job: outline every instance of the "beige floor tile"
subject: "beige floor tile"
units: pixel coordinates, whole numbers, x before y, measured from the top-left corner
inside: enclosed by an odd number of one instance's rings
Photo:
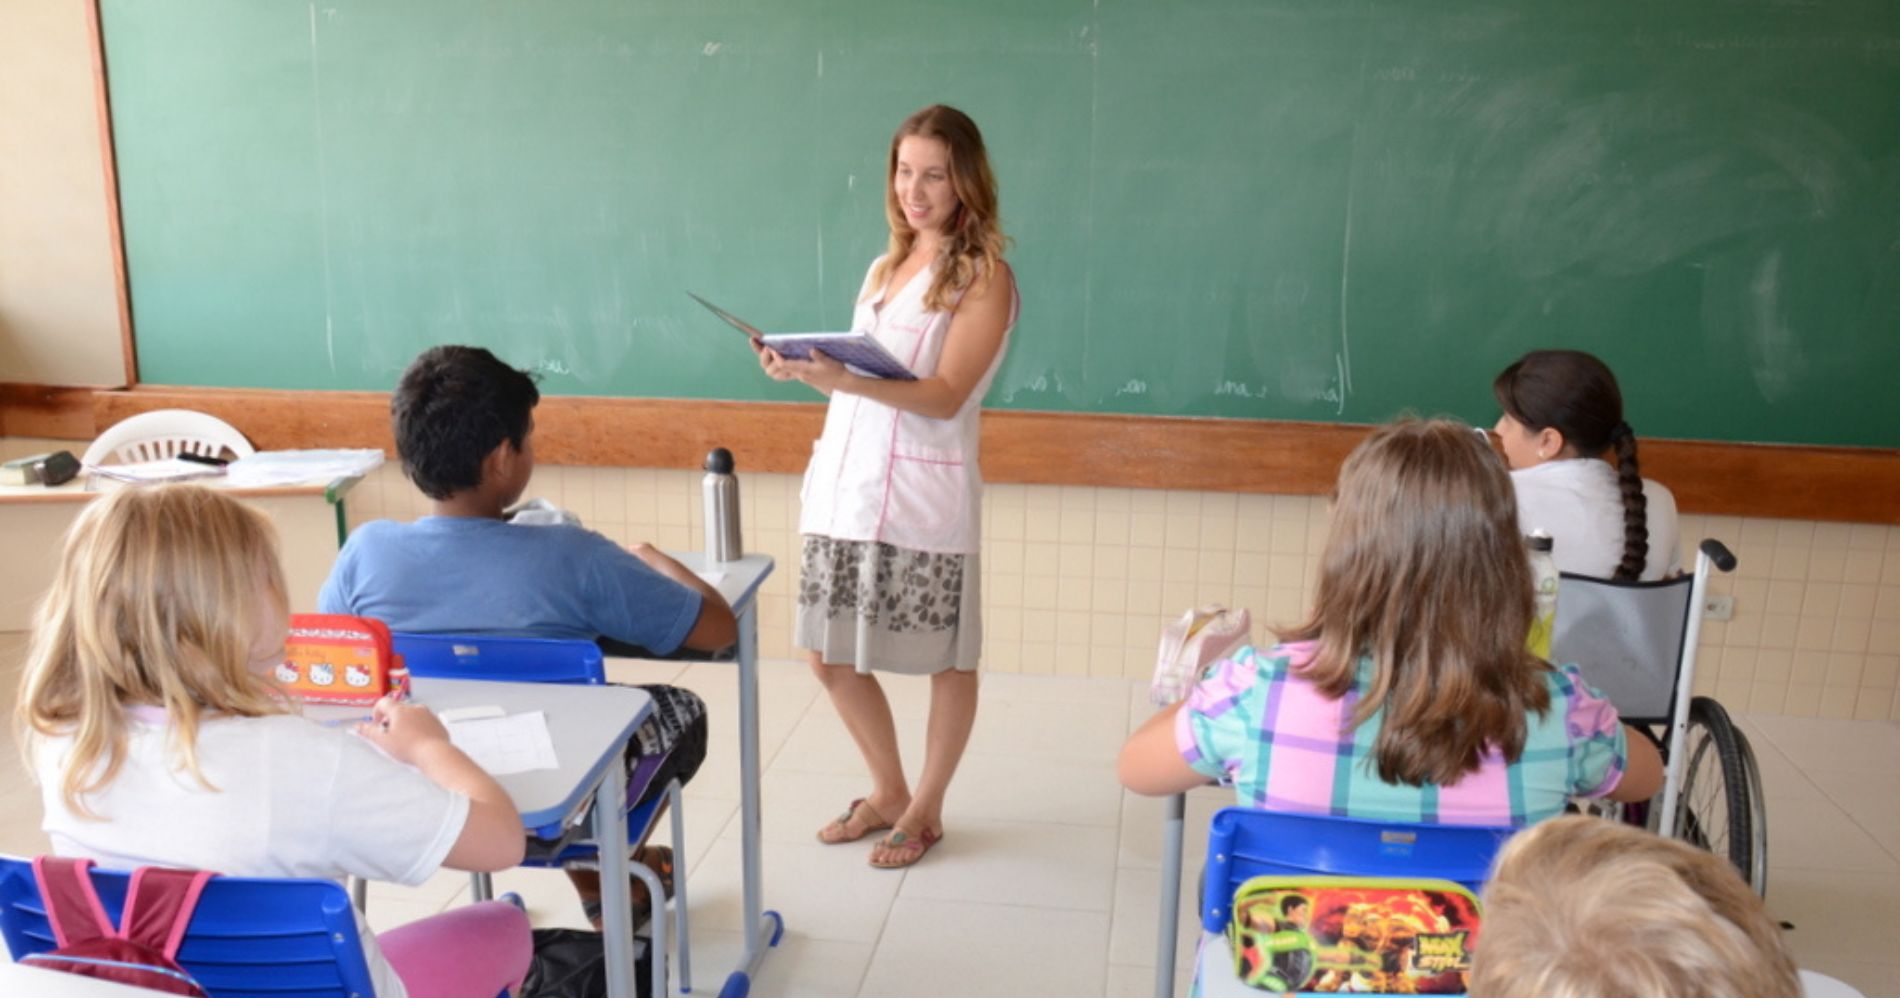
[[[1851,721],[1763,715],[1755,715],[1750,718],[1752,725],[1764,734],[1787,759],[1806,772],[1891,772],[1900,761],[1900,723],[1888,721]]]
[[[808,937],[871,944],[878,939],[905,872],[872,869],[867,865],[865,849],[826,846],[814,841],[799,843],[766,841],[762,847],[763,907],[781,912],[787,927]],[[741,853],[737,837],[721,838],[691,879],[689,902],[693,927],[716,931],[739,932],[742,906]]]
[[[664,684],[676,684],[686,670],[689,664],[681,661],[616,658],[608,658],[604,663],[608,682],[629,685]]]
[[[1164,831],[1165,799],[1144,796],[1124,791],[1122,802],[1121,839],[1118,848],[1117,865],[1155,869],[1161,868]],[[1207,833],[1213,814],[1221,808],[1235,804],[1234,792],[1230,789],[1211,786],[1190,791],[1187,797],[1183,829],[1182,853],[1189,876],[1205,856]]]
[[[1020,759],[1047,759],[1096,764],[1112,764],[1127,736],[1126,707],[1120,703],[1078,703],[1060,707],[1044,702],[993,699],[981,704],[970,740],[970,751],[1014,756]]]
[[[1871,954],[1894,954],[1895,925],[1900,925],[1900,875],[1796,868],[1771,871],[1767,903],[1772,916],[1794,924],[1787,937],[1798,963],[1828,973],[1826,959],[1867,960]],[[1900,967],[1896,967],[1892,979],[1900,981]]]
[[[559,870],[535,868],[519,868],[495,874],[491,880],[496,897],[511,891],[521,896],[532,924],[537,928],[565,928],[590,929],[578,896],[565,874]],[[469,895],[464,894],[455,899],[456,903],[465,903]]]
[[[1154,967],[1158,956],[1160,911],[1159,870],[1121,868],[1117,872],[1109,951],[1110,964]],[[1200,935],[1198,893],[1191,870],[1176,901],[1177,927],[1175,957],[1177,970],[1191,965],[1196,941]]]
[[[470,873],[441,869],[419,885],[411,886],[382,882],[370,882],[367,894],[367,906],[372,910],[384,903],[394,903],[436,911],[441,911],[460,896],[465,897],[470,885]]]
[[[711,851],[712,845],[730,829],[736,834],[739,801],[735,798],[721,798],[688,794],[684,798],[684,830],[687,846],[682,855],[676,857],[676,864],[682,857],[686,870],[697,869]],[[673,846],[671,816],[662,816],[658,827],[649,839],[649,843]]]
[[[1816,785],[1864,831],[1896,858],[1900,860],[1900,774],[1830,773],[1817,773],[1813,778]]]
[[[1122,791],[1112,761],[1078,762],[1060,758],[1041,759],[1034,766],[1024,766],[1022,757],[971,751],[962,759],[946,804],[946,823],[953,826],[962,820],[977,819],[1116,827],[1120,823]]]
[[[417,920],[439,913],[443,908],[424,901],[412,898],[385,898],[371,897],[366,914],[368,924],[373,932],[382,933]]]
[[[943,842],[934,847],[924,860],[907,870],[899,894],[905,898],[1002,904],[1108,912],[1112,901],[1115,875],[1116,829],[1021,822],[963,821],[949,829]]]
[[[767,998],[835,998],[857,994],[874,949],[871,943],[856,943],[814,938],[788,928],[777,946],[771,948],[751,986],[750,994]],[[736,932],[698,931],[696,926],[692,936],[692,995],[716,995],[738,964],[743,952],[743,937]],[[674,995],[682,994],[676,967],[671,982]]]
[[[1107,969],[1105,998],[1154,998],[1155,993],[1154,968],[1111,964]],[[1183,970],[1176,975],[1172,995],[1183,996],[1189,994],[1192,977],[1191,970]]]
[[[1762,780],[1764,792],[1771,804],[1800,802],[1823,796],[1820,789],[1800,767],[1794,764],[1771,738],[1754,724],[1752,717],[1736,715],[1735,719],[1738,726],[1748,739],[1756,757]]]
[[[1112,706],[1126,703],[1126,692],[1130,683],[1121,679],[1085,679],[998,673],[982,675],[980,686],[983,698],[1016,703],[1034,703],[1068,705],[1083,704]]]
[[[1106,980],[1107,913],[903,897],[895,905],[859,993],[862,998],[977,998],[981,996],[1058,996],[1103,994]]]
[[[1841,808],[1825,798],[1777,803],[1771,798],[1768,813],[1770,883],[1775,883],[1775,867],[1900,874],[1900,860],[1886,850]]]
[[[867,781],[865,765],[848,731],[827,702],[812,707],[773,753],[763,754],[769,771],[781,770],[856,776]],[[900,756],[910,777],[914,779],[922,764],[926,727],[920,717],[907,723],[901,718],[896,723]],[[736,746],[730,755],[735,788],[737,779]]]
[[[869,790],[869,780],[862,773],[816,772],[774,767],[765,775],[762,788],[762,835],[766,840],[799,844],[816,842],[817,831],[843,813],[851,802],[863,796]],[[727,830],[729,835],[737,835],[737,823]],[[953,801],[958,788],[952,784]],[[854,848],[850,844],[839,848]]]

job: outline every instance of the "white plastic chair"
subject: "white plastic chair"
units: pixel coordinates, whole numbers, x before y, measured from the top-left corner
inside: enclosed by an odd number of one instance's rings
[[[179,409],[163,409],[138,414],[121,421],[100,434],[85,452],[82,462],[89,467],[105,463],[133,463],[173,458],[183,451],[218,458],[227,450],[236,458],[249,457],[256,451],[242,433],[221,419],[201,412]]]

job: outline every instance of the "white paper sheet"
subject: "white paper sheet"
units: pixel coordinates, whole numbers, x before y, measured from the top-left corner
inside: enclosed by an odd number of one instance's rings
[[[373,449],[262,451],[232,462],[227,469],[230,486],[251,488],[328,482],[341,478],[366,475],[384,462],[382,451]]]
[[[711,586],[718,587],[723,581],[727,573],[722,570],[702,570],[694,573],[700,578]]]
[[[534,711],[514,715],[457,720],[446,723],[451,741],[489,774],[495,776],[559,768],[544,712]]]

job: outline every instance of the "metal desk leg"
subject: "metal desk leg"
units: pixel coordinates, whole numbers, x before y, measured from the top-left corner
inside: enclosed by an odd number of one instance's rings
[[[1182,876],[1182,857],[1184,826],[1185,794],[1177,794],[1166,798],[1163,828],[1162,861],[1160,892],[1159,942],[1157,952],[1155,992],[1157,998],[1169,998],[1173,995],[1178,931],[1178,906]]]
[[[614,845],[626,842],[628,834],[625,810],[626,776],[623,747],[617,745],[596,793],[594,808],[594,839],[605,846],[598,850],[608,994],[612,998],[633,998],[637,994],[632,977],[635,965],[630,884],[630,866],[627,849]],[[664,962],[656,953],[655,967],[657,974]]]
[[[777,912],[762,911],[761,808],[761,771],[759,757],[759,723],[756,601],[745,607],[738,617],[739,723],[741,762],[741,803],[743,874],[743,923],[746,934],[743,965],[729,976],[721,993],[722,998],[734,998],[748,994],[751,981],[768,947],[776,945],[782,933],[782,921]]]

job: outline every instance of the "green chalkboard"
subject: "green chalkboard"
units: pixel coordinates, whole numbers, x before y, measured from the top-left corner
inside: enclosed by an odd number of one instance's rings
[[[554,394],[766,400],[812,397],[760,377],[741,341],[686,298],[692,289],[773,330],[839,328],[885,233],[880,192],[888,134],[907,112],[938,99],[970,110],[989,137],[1024,297],[1023,317],[989,403],[1009,408],[1374,422],[1407,408],[1490,420],[1489,378],[1526,348],[1569,345],[1598,351],[1620,373],[1639,434],[1731,440],[1900,447],[1900,7],[1889,0],[1391,0],[967,0],[954,6],[889,0],[103,0],[103,29],[140,378],[150,383],[385,390],[416,351],[435,342],[478,342],[539,371]]]

